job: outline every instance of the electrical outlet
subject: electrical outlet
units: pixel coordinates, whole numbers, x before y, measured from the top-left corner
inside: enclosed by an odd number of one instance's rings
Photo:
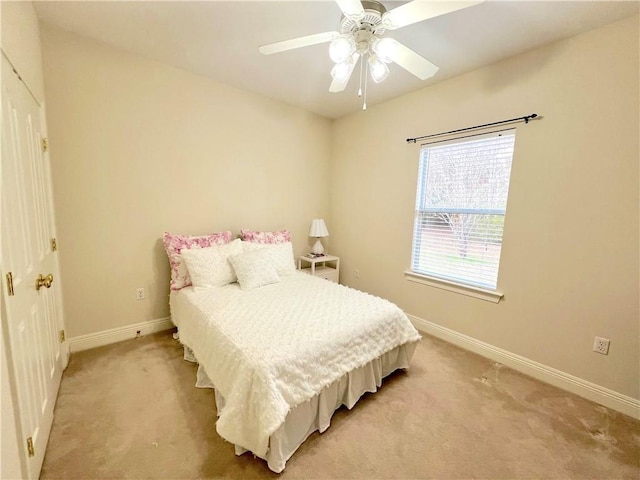
[[[611,340],[596,336],[594,340],[593,349],[596,352],[607,356],[609,348],[610,342],[610,341]]]
[[[355,272],[355,278],[358,279],[360,278],[360,273],[359,269],[355,269],[354,274]]]
[[[137,288],[136,291],[136,300],[141,300],[145,299],[145,289],[143,288]]]

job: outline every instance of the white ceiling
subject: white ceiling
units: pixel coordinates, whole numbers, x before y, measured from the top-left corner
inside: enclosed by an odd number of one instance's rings
[[[327,43],[268,56],[259,55],[257,46],[300,36],[339,29],[341,11],[334,1],[228,1],[51,1],[33,2],[40,20],[78,34],[203,75],[224,83],[289,103],[330,118],[336,118],[360,109],[362,104],[357,95],[358,75],[354,75],[343,93],[329,93],[331,63]],[[441,67],[432,79],[421,81],[396,65],[392,65],[389,77],[381,84],[370,84],[367,102],[370,106],[549,43],[637,14],[640,10],[640,1],[534,1],[487,1],[481,4],[386,33]],[[383,1],[388,10],[407,2]]]

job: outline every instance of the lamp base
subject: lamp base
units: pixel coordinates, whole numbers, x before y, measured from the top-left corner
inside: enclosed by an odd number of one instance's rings
[[[321,255],[324,254],[324,248],[321,242],[320,238],[318,238],[312,249],[312,253],[317,255]]]

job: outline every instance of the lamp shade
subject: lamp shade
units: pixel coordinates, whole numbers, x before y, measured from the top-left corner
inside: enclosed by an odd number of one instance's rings
[[[385,63],[376,58],[372,56],[369,62],[371,75],[374,82],[379,83],[386,79],[389,74],[389,69]]]
[[[394,39],[387,37],[378,40],[374,42],[372,47],[377,56],[378,59],[386,63],[390,63],[392,60],[394,54],[397,50],[397,43]]]
[[[329,54],[332,61],[337,64],[344,62],[352,55],[355,50],[355,45],[352,39],[346,36],[342,36],[337,38],[331,42],[329,49]]]
[[[323,219],[313,219],[309,233],[309,237],[315,237],[317,238],[330,236],[328,231],[325,223]]]

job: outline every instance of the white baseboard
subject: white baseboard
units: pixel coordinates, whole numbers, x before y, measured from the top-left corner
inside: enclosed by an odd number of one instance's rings
[[[434,323],[412,315],[407,315],[417,329],[465,349],[505,365],[515,370],[547,383],[563,389],[640,420],[640,400],[630,397],[580,378],[494,346]]]
[[[69,341],[69,348],[71,353],[102,346],[137,337],[138,332],[142,335],[153,333],[169,329],[174,327],[170,317],[157,319],[98,332],[93,333],[70,338]]]

